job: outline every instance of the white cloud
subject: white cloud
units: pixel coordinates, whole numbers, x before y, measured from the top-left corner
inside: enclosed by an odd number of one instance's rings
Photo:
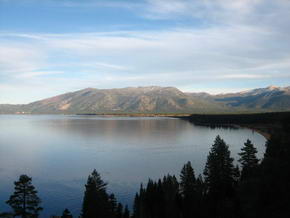
[[[222,79],[252,79],[265,78],[269,78],[273,77],[269,75],[255,74],[224,74],[226,75],[221,75],[217,78]]]
[[[63,90],[60,83],[57,88],[58,81],[62,81],[62,85],[66,86],[66,90],[90,86],[103,88],[112,87],[142,85],[156,85],[188,86],[200,81],[229,80],[268,79],[289,73],[290,69],[289,60],[290,54],[284,51],[290,48],[290,41],[276,41],[277,34],[262,28],[258,29],[246,26],[232,27],[215,27],[203,29],[173,29],[166,31],[137,31],[98,33],[44,34],[23,34],[3,33],[0,37],[5,38],[5,42],[9,41],[9,47],[5,49],[5,55],[1,55],[2,65],[1,70],[6,76],[13,72],[13,77],[31,85],[47,83],[55,90]],[[57,72],[57,81],[51,81],[41,77],[47,75],[54,76]],[[272,50],[276,46],[283,46],[283,49]],[[17,43],[14,42],[17,37]]]
[[[41,76],[54,75],[58,74],[62,74],[65,72],[59,71],[33,71],[35,72],[30,72],[22,73],[17,75],[16,78],[32,78]]]
[[[11,44],[8,45],[3,43],[2,45],[0,42],[0,75],[6,74],[10,74],[35,70],[43,64],[44,54],[36,48],[35,47],[28,44],[24,45],[20,45],[17,43],[13,45]]]
[[[181,87],[191,87],[198,83],[209,84],[203,90],[214,90],[208,86],[216,82],[231,86],[236,82],[243,81],[264,81],[279,80],[285,83],[289,82],[290,68],[290,2],[285,0],[180,0],[149,0],[141,5],[127,1],[126,3],[115,2],[111,3],[91,1],[89,6],[100,7],[125,7],[131,10],[136,15],[152,19],[166,19],[181,22],[186,19],[186,25],[176,26],[165,29],[151,30],[143,31],[139,30],[125,31],[51,34],[35,33],[0,32],[0,81],[9,80],[6,85],[20,85],[20,79],[23,88],[30,86],[38,87],[46,96],[89,86],[107,88],[126,86],[153,85],[169,85]],[[81,4],[85,7],[89,7],[88,2],[86,4],[66,1],[69,8]],[[9,89],[3,88],[3,82],[0,91],[5,92]],[[223,87],[229,91],[233,87]],[[198,19],[199,26],[189,24],[196,24]]]
[[[111,64],[107,63],[95,62],[87,63],[84,62],[76,64],[76,66],[82,67],[80,66],[87,67],[94,69],[104,69],[119,70],[121,71],[130,70],[130,68],[126,66]]]

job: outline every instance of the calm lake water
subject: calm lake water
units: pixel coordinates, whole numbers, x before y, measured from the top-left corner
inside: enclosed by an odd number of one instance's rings
[[[33,178],[33,183],[36,187],[43,202],[42,206],[46,209],[42,212],[42,218],[54,214],[61,214],[64,208],[69,208],[74,214],[78,214],[80,210],[84,189],[87,177],[95,167],[103,179],[109,183],[108,188],[110,192],[114,192],[119,201],[130,206],[141,182],[146,183],[149,177],[155,179],[159,178],[168,173],[178,175],[184,163],[191,161],[195,169],[196,174],[202,173],[208,152],[216,136],[220,135],[229,145],[233,157],[237,160],[237,154],[245,141],[249,138],[259,150],[258,156],[261,158],[265,149],[265,137],[248,129],[212,129],[205,127],[195,126],[187,121],[170,118],[142,118],[52,115],[0,115],[0,211],[11,209],[5,204],[14,188],[13,182],[18,179],[20,174],[27,174]]]

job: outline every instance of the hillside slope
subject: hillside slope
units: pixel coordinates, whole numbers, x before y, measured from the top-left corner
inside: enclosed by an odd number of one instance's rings
[[[206,100],[188,96],[176,88],[172,87],[162,87],[152,86],[150,87],[146,87],[114,89],[97,89],[89,88],[74,92],[64,94],[25,105],[23,110],[28,113],[178,113],[182,112],[187,113],[197,112],[218,110],[222,111],[224,109],[223,104],[218,104],[210,102]]]
[[[285,111],[290,110],[290,87],[283,87],[285,88],[271,86],[264,88],[249,90],[249,91],[230,94],[220,95],[214,96],[214,99],[217,101],[226,103],[228,106],[236,108],[258,109],[276,111]]]
[[[267,111],[290,111],[290,87],[270,87],[251,90],[244,92],[216,95],[211,95],[207,93],[185,93],[173,87],[165,87],[151,86],[149,87],[132,87],[116,89],[102,89],[88,88],[74,92],[67,93],[53,97],[34,102],[24,105],[0,105],[0,113],[37,113],[50,114],[54,113],[69,114],[76,114],[87,113],[91,114],[100,113],[213,113],[250,111],[248,112]]]

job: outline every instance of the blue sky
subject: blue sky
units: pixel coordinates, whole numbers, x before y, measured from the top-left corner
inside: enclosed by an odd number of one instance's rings
[[[0,0],[0,103],[26,103],[63,93],[89,87],[100,88],[117,88],[131,86],[147,86],[151,85],[174,86],[184,91],[217,93],[238,91],[271,85],[282,86],[290,86],[290,1],[284,0],[129,0]]]

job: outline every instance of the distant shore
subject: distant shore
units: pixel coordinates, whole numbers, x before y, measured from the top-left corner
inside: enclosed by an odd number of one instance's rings
[[[203,115],[199,114],[195,114],[187,116],[181,118],[187,120],[197,125],[206,126],[213,128],[221,127],[230,128],[242,127],[251,129],[259,133],[268,139],[275,133],[279,133],[283,134],[287,129],[290,122],[290,112],[271,112],[267,113],[245,114],[205,114]]]
[[[81,113],[79,114],[74,114],[77,115],[96,116],[110,116],[127,117],[187,117],[192,115],[188,113],[177,114],[171,113],[98,113],[94,114],[86,113]]]
[[[223,128],[239,128],[239,127],[251,129],[259,133],[268,139],[274,133],[280,132],[284,132],[285,128],[290,122],[290,112],[273,112],[253,113],[249,112],[239,113],[203,113],[205,114],[198,113],[194,114],[186,113],[135,113],[80,113],[58,114],[60,113],[52,114],[41,114],[19,113],[14,115],[68,115],[91,116],[118,117],[166,117],[183,119],[191,122],[196,125],[205,126],[212,128],[222,127]]]

